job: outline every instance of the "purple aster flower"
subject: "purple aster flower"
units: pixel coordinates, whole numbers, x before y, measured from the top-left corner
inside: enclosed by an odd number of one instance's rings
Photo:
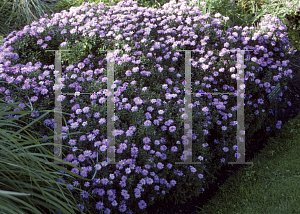
[[[229,150],[227,147],[223,147],[223,151],[226,152],[230,151]]]
[[[79,184],[79,182],[78,181],[74,181],[73,184],[73,186],[77,187]],[[75,167],[75,169],[76,169],[76,168]],[[77,168],[77,170],[78,170],[78,169]]]
[[[144,200],[140,200],[142,201],[138,202],[139,208],[141,209],[145,209],[147,205]]]
[[[80,195],[83,196],[81,197],[85,199],[88,198],[88,193],[86,191],[82,191]]]
[[[167,127],[166,126],[162,126],[161,129],[162,131],[166,131],[167,129]],[[170,128],[171,128],[171,127],[170,126]]]
[[[143,169],[139,166],[137,166],[135,170],[135,172],[139,174],[142,170]]]
[[[264,102],[264,100],[262,99],[258,99],[258,103],[261,104],[265,103]]]
[[[86,135],[82,135],[80,138],[80,141],[85,141],[86,139]]]
[[[103,185],[107,185],[109,181],[107,178],[103,178],[102,180],[101,178],[101,182]]]
[[[164,167],[164,163],[163,165],[160,161],[157,165],[158,170],[159,169],[162,169]]]
[[[172,132],[176,131],[176,127],[175,126],[171,126],[170,128],[169,126],[169,131]]]
[[[79,170],[77,168],[73,168],[71,171],[72,173],[79,174]],[[75,186],[75,185],[74,184],[74,186]]]
[[[99,121],[100,126],[101,125],[105,123],[106,123],[106,119],[105,118],[101,118]]]
[[[172,168],[172,164],[170,163],[168,163],[167,166],[170,170]]]
[[[121,212],[125,212],[126,210],[126,206],[127,205],[123,204],[119,206],[119,211]]]
[[[203,109],[202,107],[202,111],[207,112],[209,111],[208,107],[204,107]]]
[[[148,151],[149,149],[150,151],[150,146],[149,145],[145,145],[143,146],[144,150]]]
[[[170,119],[170,120],[167,121],[166,120],[165,125],[170,126],[174,121]]]
[[[87,151],[84,151],[84,156],[86,157],[90,157],[92,154],[93,153],[89,150],[85,150]]]
[[[86,159],[85,158],[81,153],[78,158],[79,161],[82,162]]]
[[[191,166],[190,167],[191,172],[195,173],[197,171],[195,167]]]
[[[47,44],[43,44],[41,47],[44,49],[47,49],[45,48],[49,45]]]
[[[89,141],[91,141],[95,139],[95,135],[93,134],[89,134],[87,138],[88,138]]]
[[[94,143],[94,147],[97,147],[101,145],[102,144],[101,141],[97,141]]]
[[[162,145],[160,148],[160,150],[164,151],[168,149],[167,148],[165,145]]]
[[[91,61],[87,58],[86,59],[85,58],[83,62],[86,64],[87,64]]]
[[[77,64],[79,65],[77,67],[81,69],[85,67],[85,64],[81,62]]]
[[[30,98],[31,103],[32,102],[36,102],[38,99],[38,97],[36,96],[34,96]]]
[[[276,128],[279,129],[281,129],[281,125],[280,124],[276,124]]]
[[[104,212],[104,214],[110,214],[111,212],[109,208],[106,208]]]
[[[122,188],[126,187],[126,181],[122,180],[119,182],[119,183]]]
[[[151,121],[150,120],[146,120],[144,123],[144,125],[148,127],[149,126],[151,125]]]
[[[142,173],[145,177],[148,173],[148,172],[145,168],[143,171],[142,169]]]
[[[144,139],[143,137],[143,142],[146,144],[152,141],[151,140],[149,137],[145,137]]]
[[[270,87],[270,83],[269,82],[265,82],[264,85],[266,88]]]
[[[60,47],[64,47],[67,46],[67,42],[62,42],[60,45]]]
[[[41,39],[40,38],[37,42],[38,46],[39,45],[43,44],[43,40]]]
[[[77,160],[73,160],[75,161],[72,161],[72,164],[76,166],[78,166],[79,162]]]
[[[126,136],[132,136],[133,135],[133,131],[131,130],[127,130],[126,132]]]
[[[103,202],[99,201],[98,203],[97,201],[96,208],[96,209],[100,210],[104,208],[104,206]]]
[[[201,180],[203,177],[203,175],[202,174],[198,174],[198,176]]]
[[[95,114],[93,115],[95,118],[99,118],[100,117],[100,113],[99,112],[95,112],[97,113],[93,113]]]
[[[71,129],[76,129],[79,125],[79,123],[77,122],[75,122],[71,124]]]
[[[86,177],[87,177],[87,172],[88,171],[84,170],[80,172],[81,176]]]
[[[96,170],[99,170],[103,167],[99,164],[97,164],[94,166]]]

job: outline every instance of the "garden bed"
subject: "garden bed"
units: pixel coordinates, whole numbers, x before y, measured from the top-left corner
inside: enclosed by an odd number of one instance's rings
[[[249,149],[247,150],[247,140],[246,143],[246,161],[252,156],[249,154],[248,153],[254,152],[256,150],[255,143],[254,141],[254,143],[250,142],[248,142],[249,145],[251,145],[251,150]],[[234,172],[234,169],[239,167],[241,166],[231,166],[233,167],[229,166],[227,167],[226,165],[224,168],[223,166],[223,171],[224,169],[226,173],[224,174],[229,175]],[[218,173],[217,171],[216,176],[220,176],[218,177],[220,182],[219,181],[219,185],[222,181],[223,180],[225,180],[226,179],[223,173],[222,172],[222,171],[219,172]],[[207,189],[209,191],[206,191],[208,195],[211,195],[213,191],[213,190],[211,187]],[[212,155],[211,158],[213,156],[215,151],[212,150],[208,152],[208,149],[207,152],[206,150],[207,154],[211,153],[209,154]],[[230,84],[230,82],[232,83],[233,84],[235,83],[233,82],[235,81],[230,81],[230,79],[229,77],[228,79],[229,84],[228,82],[229,86]],[[180,180],[180,179],[177,180],[180,181],[178,184],[180,183],[180,185],[183,184],[181,185],[185,185],[187,184],[183,182],[183,183],[182,184]],[[214,33],[212,33],[209,35],[213,37],[212,38],[216,37],[216,35],[211,35]],[[41,41],[40,43],[40,39],[37,43],[39,45],[43,44],[42,43]],[[174,139],[173,139],[168,142],[169,141],[167,140],[167,144],[168,143],[172,142],[173,142]],[[220,165],[220,161],[216,159],[217,160],[211,160],[212,162],[214,161],[218,161]],[[163,204],[165,203],[156,202],[156,204]],[[169,135],[169,138],[166,138],[169,139],[171,139],[172,135]],[[213,144],[213,142],[207,142],[212,146],[211,144]],[[212,184],[212,186],[217,187],[215,184],[216,183]],[[55,39],[55,38],[51,41],[57,41],[59,41]],[[162,79],[160,78],[154,77],[158,80]],[[167,205],[163,205],[163,208],[167,207]],[[262,130],[261,130],[263,134],[266,131]],[[142,155],[147,154],[144,151],[141,152],[144,152]],[[204,194],[203,193],[201,197],[204,197],[205,193]],[[150,211],[150,213],[155,213],[154,211]],[[173,78],[176,79],[175,75],[173,75]],[[158,206],[152,206],[153,208],[156,207],[160,207]],[[36,45],[35,43],[36,41],[31,45]],[[179,75],[179,76],[176,77],[178,78],[183,75]],[[202,169],[201,170],[200,166],[198,170],[201,171]],[[136,117],[140,116],[137,113]],[[268,124],[264,124],[264,129],[265,127],[265,125],[269,125]],[[126,72],[127,77],[126,77],[127,79],[129,75],[130,76],[129,74],[128,76]],[[251,84],[251,83],[252,82],[248,81],[249,84]],[[252,85],[253,89],[254,89],[256,88]],[[177,208],[177,210],[179,210],[182,208]],[[180,85],[181,87],[180,82],[180,80],[178,85]],[[185,212],[191,212],[189,211],[182,211]],[[35,48],[38,50],[38,48],[41,48],[39,47]],[[222,60],[218,61],[218,63],[222,62],[220,61]],[[258,136],[259,138],[264,136]],[[197,203],[197,206],[199,206],[199,203]],[[159,37],[156,38],[155,36],[155,39],[158,39]],[[170,145],[167,146],[174,146],[170,144]],[[39,27],[39,32],[40,30],[42,31]],[[98,154],[97,156],[97,161],[98,159]],[[160,211],[162,210],[158,211],[156,212],[162,212]],[[262,75],[261,78],[264,78]],[[137,92],[140,93],[142,94],[142,92]],[[152,209],[150,206],[149,209]],[[291,91],[293,90],[295,89],[291,89]],[[175,207],[177,206],[171,205]],[[257,95],[260,93],[255,94]],[[209,128],[213,129],[212,127]],[[229,147],[232,147],[230,146],[232,145],[228,146]],[[31,40],[28,41],[31,42]],[[147,44],[150,45],[150,44],[151,43]],[[102,63],[104,61],[103,59]],[[274,85],[273,82],[272,85]],[[220,146],[219,150],[221,148]],[[233,150],[231,148],[229,149]],[[227,159],[226,162],[228,162]],[[200,178],[202,176],[198,177]],[[136,179],[137,179],[138,178],[133,178]],[[228,45],[229,47],[229,42]],[[51,60],[53,61],[52,58]],[[135,122],[137,121],[132,121]],[[199,130],[199,132],[198,135],[200,132]],[[230,156],[226,157],[227,158]],[[235,40],[234,38],[233,40]],[[62,42],[61,40],[60,42]],[[205,43],[204,41],[203,43]],[[254,68],[253,70],[255,70]],[[163,72],[162,74],[164,74]],[[120,76],[119,78],[121,78]],[[248,88],[250,88],[249,86]],[[140,95],[139,93],[138,95]],[[156,94],[155,96],[157,96]],[[43,102],[42,100],[41,102]],[[160,106],[159,104],[158,106]],[[53,107],[52,105],[51,107]],[[251,110],[253,110],[252,108]],[[149,109],[148,111],[150,111]],[[175,113],[177,113],[176,111]],[[197,128],[199,128],[198,126]],[[224,130],[226,130],[225,128]],[[259,133],[258,131],[257,133]],[[230,143],[232,143],[231,141]],[[260,144],[259,146],[261,146]],[[203,147],[205,147],[204,145]],[[147,150],[146,148],[145,150]],[[171,152],[170,154],[172,154]],[[200,175],[202,174],[198,174]],[[134,180],[136,181],[138,180]],[[132,194],[134,194],[133,192]],[[174,211],[173,209],[172,211]],[[153,62],[154,64],[154,61]],[[227,79],[226,80],[227,82]],[[200,110],[201,112],[201,109]],[[178,114],[177,115],[178,117]],[[177,122],[178,124],[178,121]],[[273,125],[274,127],[274,124]],[[201,145],[200,146],[201,148]],[[222,153],[222,150],[221,151]],[[223,156],[223,153],[222,154]],[[228,156],[228,153],[227,154]]]

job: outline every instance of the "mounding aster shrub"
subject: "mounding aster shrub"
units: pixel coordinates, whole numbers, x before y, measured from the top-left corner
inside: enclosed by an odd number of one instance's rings
[[[266,124],[275,129],[273,111],[275,103],[269,104],[267,96],[279,81],[284,94],[288,78],[292,78],[292,70],[288,68],[288,53],[289,42],[285,32],[285,27],[277,18],[266,15],[264,21],[257,27],[239,27],[229,28],[225,25],[228,18],[215,14],[213,18],[208,14],[203,15],[193,2],[187,4],[184,0],[178,3],[171,1],[160,9],[148,8],[139,8],[134,1],[123,2],[109,8],[102,3],[97,4],[88,4],[55,14],[50,18],[43,18],[18,32],[13,32],[3,40],[4,44],[1,48],[1,70],[0,79],[4,80],[1,86],[0,91],[7,103],[23,102],[17,106],[32,112],[31,117],[39,117],[39,109],[54,107],[55,89],[61,87],[61,93],[92,93],[76,96],[60,95],[63,112],[62,142],[73,147],[69,150],[63,150],[63,159],[83,169],[80,173],[77,169],[65,167],[72,172],[77,173],[91,181],[73,180],[66,178],[63,182],[85,190],[81,192],[72,190],[81,208],[86,212],[97,213],[100,209],[106,213],[145,213],[146,208],[159,200],[171,201],[176,203],[185,201],[189,198],[200,194],[214,178],[214,173],[224,165],[231,161],[235,161],[236,137],[236,95],[205,95],[196,92],[228,92],[236,93],[236,51],[228,51],[236,48],[253,50],[245,53],[245,119],[246,141],[259,126]],[[192,72],[193,106],[192,161],[202,163],[191,165],[174,164],[184,161],[184,119],[185,73],[184,52],[176,49],[192,50]],[[107,63],[110,59],[114,61],[115,113],[114,118],[107,118]],[[54,84],[54,56],[44,50],[73,49],[71,54],[62,53],[62,60],[67,56],[69,61],[63,61],[61,84]],[[107,158],[107,119],[115,121],[115,156],[117,164],[109,164],[111,160]],[[47,130],[43,125],[53,129],[54,117],[50,113],[40,126],[33,124],[37,135],[47,137]],[[78,134],[71,138],[63,135],[77,130]],[[284,101],[279,97],[278,109],[287,105]],[[98,49],[115,50],[112,56]],[[280,129],[280,120],[276,127]]]

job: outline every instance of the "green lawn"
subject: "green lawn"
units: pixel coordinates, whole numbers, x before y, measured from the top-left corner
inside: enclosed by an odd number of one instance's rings
[[[239,169],[235,176],[231,176],[220,188],[218,192],[209,203],[197,212],[197,214],[215,214],[219,213],[226,214],[274,214],[285,213],[283,214],[296,213],[300,213],[300,157],[300,113],[297,117],[287,122],[276,135],[276,138],[270,138],[265,148],[250,161],[255,165],[245,165],[245,167]]]

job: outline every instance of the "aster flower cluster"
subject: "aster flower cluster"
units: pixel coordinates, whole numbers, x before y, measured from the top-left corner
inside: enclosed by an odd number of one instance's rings
[[[64,179],[71,187],[79,187],[84,190],[77,195],[82,210],[104,211],[104,213],[141,213],[156,200],[179,198],[192,195],[204,190],[204,184],[209,182],[211,169],[228,161],[235,161],[234,154],[236,150],[236,87],[236,48],[252,50],[245,54],[245,84],[247,88],[245,97],[246,133],[250,133],[255,129],[249,126],[255,120],[266,121],[275,106],[268,103],[267,96],[279,81],[286,91],[287,78],[292,78],[292,70],[288,68],[287,52],[288,40],[284,32],[285,26],[275,17],[267,16],[257,29],[253,27],[236,27],[226,29],[226,22],[229,18],[216,14],[212,17],[208,14],[203,15],[195,5],[195,1],[188,3],[171,1],[160,9],[146,8],[139,8],[135,1],[126,1],[109,8],[102,3],[97,4],[88,4],[52,15],[52,18],[43,18],[18,32],[13,32],[3,40],[4,44],[0,49],[0,79],[7,82],[0,87],[0,93],[4,94],[6,103],[20,101],[19,108],[31,111],[30,117],[36,118],[40,116],[39,111],[52,106],[55,88],[62,87],[62,93],[73,93],[78,92],[91,94],[77,94],[73,97],[66,95],[59,95],[64,111],[70,114],[65,116],[67,122],[62,128],[62,134],[77,132],[74,136],[62,136],[63,143],[71,147],[63,159],[82,169],[69,168],[71,172],[91,180],[89,181]],[[62,47],[75,50],[88,43],[98,47],[109,47],[114,50],[111,56],[99,51],[94,54],[80,55],[81,61],[64,67],[60,86],[54,86],[54,65],[43,64],[43,59],[36,63],[28,62],[24,65],[15,50],[19,52],[24,41],[32,42],[32,48],[41,52],[47,49],[56,50]],[[189,116],[184,113],[185,80],[184,53],[178,50],[192,50],[192,86],[193,132],[187,137],[192,137],[193,151],[184,151],[183,147],[187,142],[182,130],[191,128],[183,122]],[[107,61],[114,58],[114,88],[115,116],[107,119]],[[107,120],[114,120],[115,151],[118,164],[112,165],[107,157]],[[215,143],[222,157],[218,163],[210,163],[213,159],[210,148]],[[175,162],[183,162],[187,154],[192,152],[193,162],[197,161],[202,164],[188,165],[176,165]],[[43,120],[44,125],[54,129],[54,120],[49,116]],[[232,95],[213,96],[202,92],[225,92],[232,92]],[[215,138],[213,142],[208,141],[212,129],[222,134]],[[42,133],[47,137],[47,130],[36,127]],[[280,120],[275,127],[280,128]],[[18,86],[17,92],[13,86]]]

